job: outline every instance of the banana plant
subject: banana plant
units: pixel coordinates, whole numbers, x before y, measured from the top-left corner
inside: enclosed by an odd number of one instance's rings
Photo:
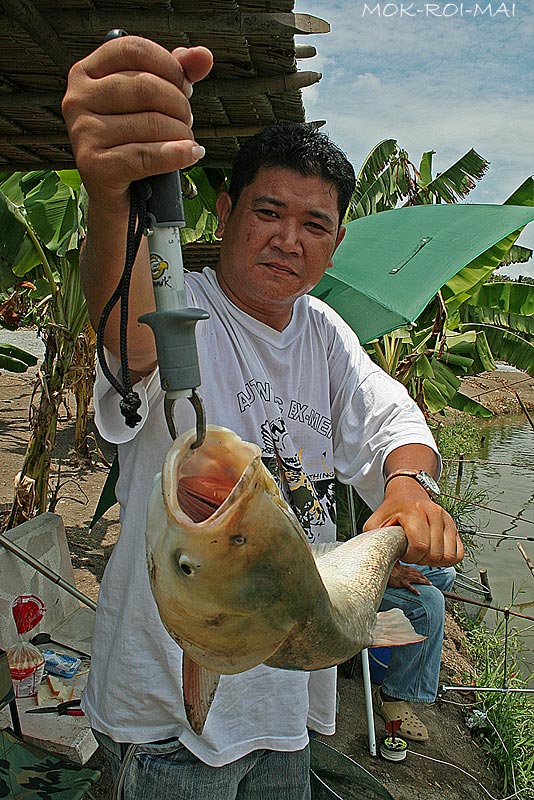
[[[8,525],[12,527],[32,515],[46,510],[52,451],[55,443],[58,411],[71,382],[74,370],[84,369],[87,376],[85,387],[90,393],[92,386],[93,354],[85,356],[85,364],[76,362],[76,356],[80,351],[79,341],[88,335],[88,317],[80,282],[78,263],[79,246],[83,235],[82,214],[79,202],[80,182],[76,171],[57,172],[37,171],[0,177],[0,214],[3,222],[0,235],[0,252],[3,287],[9,282],[14,288],[31,278],[32,288],[29,292],[31,307],[26,319],[36,324],[46,348],[30,415],[31,432],[15,495],[15,499]],[[22,492],[29,484],[32,492]],[[26,502],[31,496],[31,508]]]
[[[18,486],[31,483],[32,508],[24,504],[21,491],[17,493],[9,523],[10,527],[46,507],[52,452],[55,440],[58,411],[66,391],[71,390],[76,399],[76,450],[85,455],[88,412],[94,377],[95,336],[89,322],[79,274],[79,249],[84,236],[84,211],[86,202],[78,171],[37,171],[29,173],[0,174],[0,323],[14,330],[21,321],[36,323],[45,344],[45,352],[31,414],[32,430]],[[228,187],[229,171],[220,169],[194,168],[183,174],[186,226],[182,232],[182,242],[213,240],[216,227],[216,197]],[[0,347],[0,367],[18,372],[36,363],[34,357],[17,348]]]

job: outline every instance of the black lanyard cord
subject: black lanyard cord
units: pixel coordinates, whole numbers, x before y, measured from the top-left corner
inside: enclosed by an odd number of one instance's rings
[[[132,271],[146,225],[146,204],[149,187],[145,182],[133,182],[130,191],[130,207],[127,232],[125,260],[123,272],[118,284],[102,312],[97,329],[97,355],[102,371],[111,385],[121,396],[120,409],[127,426],[133,428],[141,420],[141,416],[137,413],[141,403],[138,393],[133,391],[128,361],[127,342],[129,303],[129,293]],[[119,343],[122,383],[112,374],[106,361],[104,346],[104,333],[110,314],[120,299],[120,318]]]

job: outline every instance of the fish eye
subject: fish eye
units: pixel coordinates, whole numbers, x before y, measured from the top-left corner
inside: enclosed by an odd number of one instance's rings
[[[245,544],[246,543],[246,539],[244,536],[240,535],[237,535],[230,537],[230,543],[231,545],[240,546]]]
[[[193,565],[187,556],[183,554],[175,553],[175,561],[177,565],[179,570],[185,575],[189,576],[195,574],[195,569]]]

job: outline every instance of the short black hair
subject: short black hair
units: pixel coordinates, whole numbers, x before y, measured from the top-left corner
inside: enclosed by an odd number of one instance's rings
[[[319,177],[334,184],[338,194],[339,223],[341,224],[355,187],[355,171],[346,156],[327,136],[309,124],[292,122],[281,122],[267,128],[249,139],[242,145],[235,158],[228,191],[234,208],[244,188],[253,182],[260,169],[278,167],[293,170],[307,177]]]

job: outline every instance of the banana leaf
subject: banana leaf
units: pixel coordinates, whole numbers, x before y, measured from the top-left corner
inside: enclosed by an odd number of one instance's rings
[[[534,377],[534,343],[531,342],[511,331],[491,325],[474,323],[468,323],[459,327],[466,328],[484,332],[491,352],[495,358],[502,360],[522,371],[523,371]]]
[[[448,405],[456,410],[461,411],[480,418],[488,418],[493,416],[493,412],[482,404],[457,391],[454,396],[450,400]]]
[[[0,368],[12,372],[19,373],[23,373],[31,366],[36,366],[38,359],[34,355],[11,344],[0,343]]]
[[[62,182],[58,174],[54,172],[47,172],[45,178],[28,193],[25,197],[24,205],[26,209],[29,222],[39,238],[50,251],[62,254],[78,246],[78,212],[76,199],[71,188]]]
[[[507,205],[511,205],[534,206],[534,177],[530,176],[503,202]]]
[[[490,163],[472,148],[456,162],[429,182],[423,185],[426,193],[438,195],[442,202],[453,203],[464,198],[470,191],[476,187],[476,181],[480,180],[488,169]]]
[[[532,258],[533,252],[530,248],[519,245],[513,245],[505,255],[499,267],[502,267],[514,264],[527,263]]]
[[[437,413],[447,406],[455,395],[461,384],[460,380],[456,376],[446,365],[435,358],[429,359],[432,370],[432,377],[426,377],[423,381],[423,393],[425,402],[431,413]]]
[[[470,321],[495,325],[521,333],[534,334],[534,285],[512,281],[485,283],[462,308],[461,317],[463,322]]]

